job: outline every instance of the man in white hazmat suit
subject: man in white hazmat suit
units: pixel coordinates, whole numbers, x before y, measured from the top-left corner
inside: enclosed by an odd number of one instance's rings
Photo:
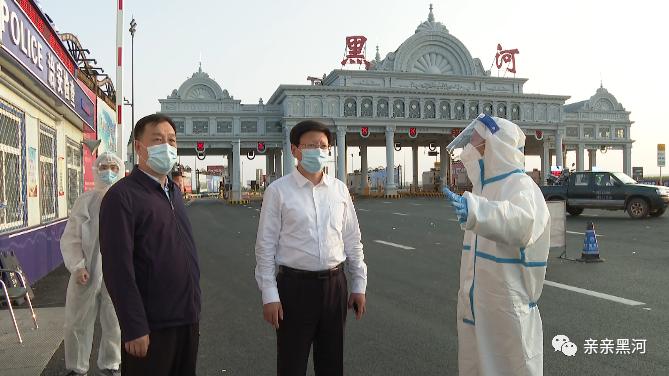
[[[548,209],[540,189],[525,172],[524,153],[525,135],[517,125],[507,120],[481,114],[446,148],[449,152],[464,147],[460,157],[473,184],[473,190],[460,197],[444,187],[444,193],[452,203],[464,234],[457,313],[459,374],[463,376],[488,375],[501,375],[518,376],[543,374],[543,342],[542,323],[537,304],[542,291],[549,249],[550,221]]]
[[[76,200],[60,241],[61,249],[65,265],[71,274],[66,294],[64,347],[66,367],[70,375],[86,375],[88,371],[96,318],[99,312],[101,327],[101,340],[97,362],[98,368],[106,375],[118,375],[121,359],[121,336],[119,324],[112,302],[104,285],[99,240],[99,215],[101,201],[109,187],[125,175],[123,163],[116,155],[105,151],[94,161],[93,170],[95,177],[95,189],[84,193]]]

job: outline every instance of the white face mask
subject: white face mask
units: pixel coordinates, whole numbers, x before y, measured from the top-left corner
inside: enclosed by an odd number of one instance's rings
[[[475,190],[480,190],[482,186],[482,176],[483,172],[482,168],[483,164],[483,158],[477,148],[471,144],[467,144],[460,155],[460,158],[464,165],[469,178],[472,183]]]
[[[178,157],[176,148],[166,143],[162,144],[147,147],[148,158],[147,163],[152,170],[162,175],[166,175],[169,173],[176,162]]]

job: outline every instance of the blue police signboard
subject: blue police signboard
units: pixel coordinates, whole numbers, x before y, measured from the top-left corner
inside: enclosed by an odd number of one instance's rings
[[[73,74],[69,71],[49,44],[22,9],[14,0],[0,0],[0,47],[37,79],[57,98],[80,116],[89,125],[93,124],[93,111],[87,108],[93,109],[92,102],[79,87]]]

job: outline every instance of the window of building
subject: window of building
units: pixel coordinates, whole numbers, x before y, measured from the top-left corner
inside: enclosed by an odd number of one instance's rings
[[[583,134],[584,138],[595,138],[595,132],[594,128],[590,127],[587,127],[583,129]]]
[[[514,121],[520,120],[520,106],[516,104],[514,105],[512,105],[511,114],[511,120]]]
[[[67,184],[67,204],[68,216],[76,200],[83,191],[82,155],[82,145],[68,138],[66,148]]]
[[[283,128],[282,127],[281,121],[275,120],[273,121],[266,121],[266,125],[267,133],[282,133]]]
[[[373,110],[372,99],[370,98],[363,98],[361,102],[361,116],[364,117],[372,117],[373,115]]]
[[[616,138],[620,139],[624,139],[626,138],[625,129],[626,128],[616,128]]]
[[[420,103],[418,100],[411,100],[409,106],[409,117],[412,118],[420,118],[421,116]]]
[[[389,115],[388,100],[383,98],[378,100],[377,105],[377,117],[388,117]]]
[[[451,113],[450,102],[446,101],[441,101],[439,106],[440,108],[440,117],[443,119],[450,119],[451,117]]]
[[[40,204],[41,222],[51,221],[57,217],[57,199],[58,197],[56,175],[56,135],[54,130],[41,123],[39,135],[39,178],[40,182],[39,189]]]
[[[465,118],[465,106],[464,102],[456,102],[455,105],[455,119],[458,120],[464,120]]]
[[[475,119],[479,114],[479,106],[477,102],[470,102],[469,105],[469,118],[471,119]]]
[[[567,127],[566,134],[567,137],[579,138],[579,128],[575,127]]]
[[[405,105],[403,100],[399,99],[398,99],[394,101],[393,108],[393,117],[396,118],[403,118],[405,115]]]
[[[424,110],[425,118],[431,118],[431,119],[435,118],[436,114],[435,104],[433,100],[429,100],[425,102],[424,106]]]
[[[23,137],[25,130],[24,113],[4,100],[0,99],[0,232],[8,231],[25,226],[26,222],[24,209],[26,178],[21,153],[25,148]],[[34,190],[36,195],[37,186],[35,181]]]
[[[193,133],[194,135],[199,134],[208,134],[209,132],[209,121],[207,120],[193,120]]]
[[[256,133],[258,132],[257,121],[253,120],[254,121],[242,121],[241,124],[241,132],[244,133]]]
[[[497,116],[502,118],[506,118],[507,114],[507,108],[505,104],[501,103],[502,104],[498,104],[497,109]]]
[[[185,122],[182,120],[175,120],[174,122],[177,134],[185,134]]]
[[[347,117],[353,117],[357,116],[357,106],[356,99],[354,98],[346,98],[344,104],[344,116]]]
[[[217,133],[232,133],[232,121],[217,120]]]
[[[607,139],[610,138],[610,128],[609,128],[601,127],[603,128],[599,128],[599,137],[603,139]]]
[[[488,115],[490,116],[494,116],[493,111],[493,105],[490,103],[484,103],[483,108],[483,112]]]

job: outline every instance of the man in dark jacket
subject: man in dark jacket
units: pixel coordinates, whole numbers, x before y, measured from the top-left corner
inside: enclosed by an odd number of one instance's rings
[[[123,345],[121,370],[123,375],[187,376],[195,374],[199,337],[199,325],[201,301],[198,258],[190,224],[180,190],[167,176],[175,163],[177,157],[175,125],[169,117],[154,113],[139,120],[134,128],[134,140],[139,162],[130,175],[121,180],[108,191],[101,204],[99,231],[104,280],[114,305],[119,320]]]

